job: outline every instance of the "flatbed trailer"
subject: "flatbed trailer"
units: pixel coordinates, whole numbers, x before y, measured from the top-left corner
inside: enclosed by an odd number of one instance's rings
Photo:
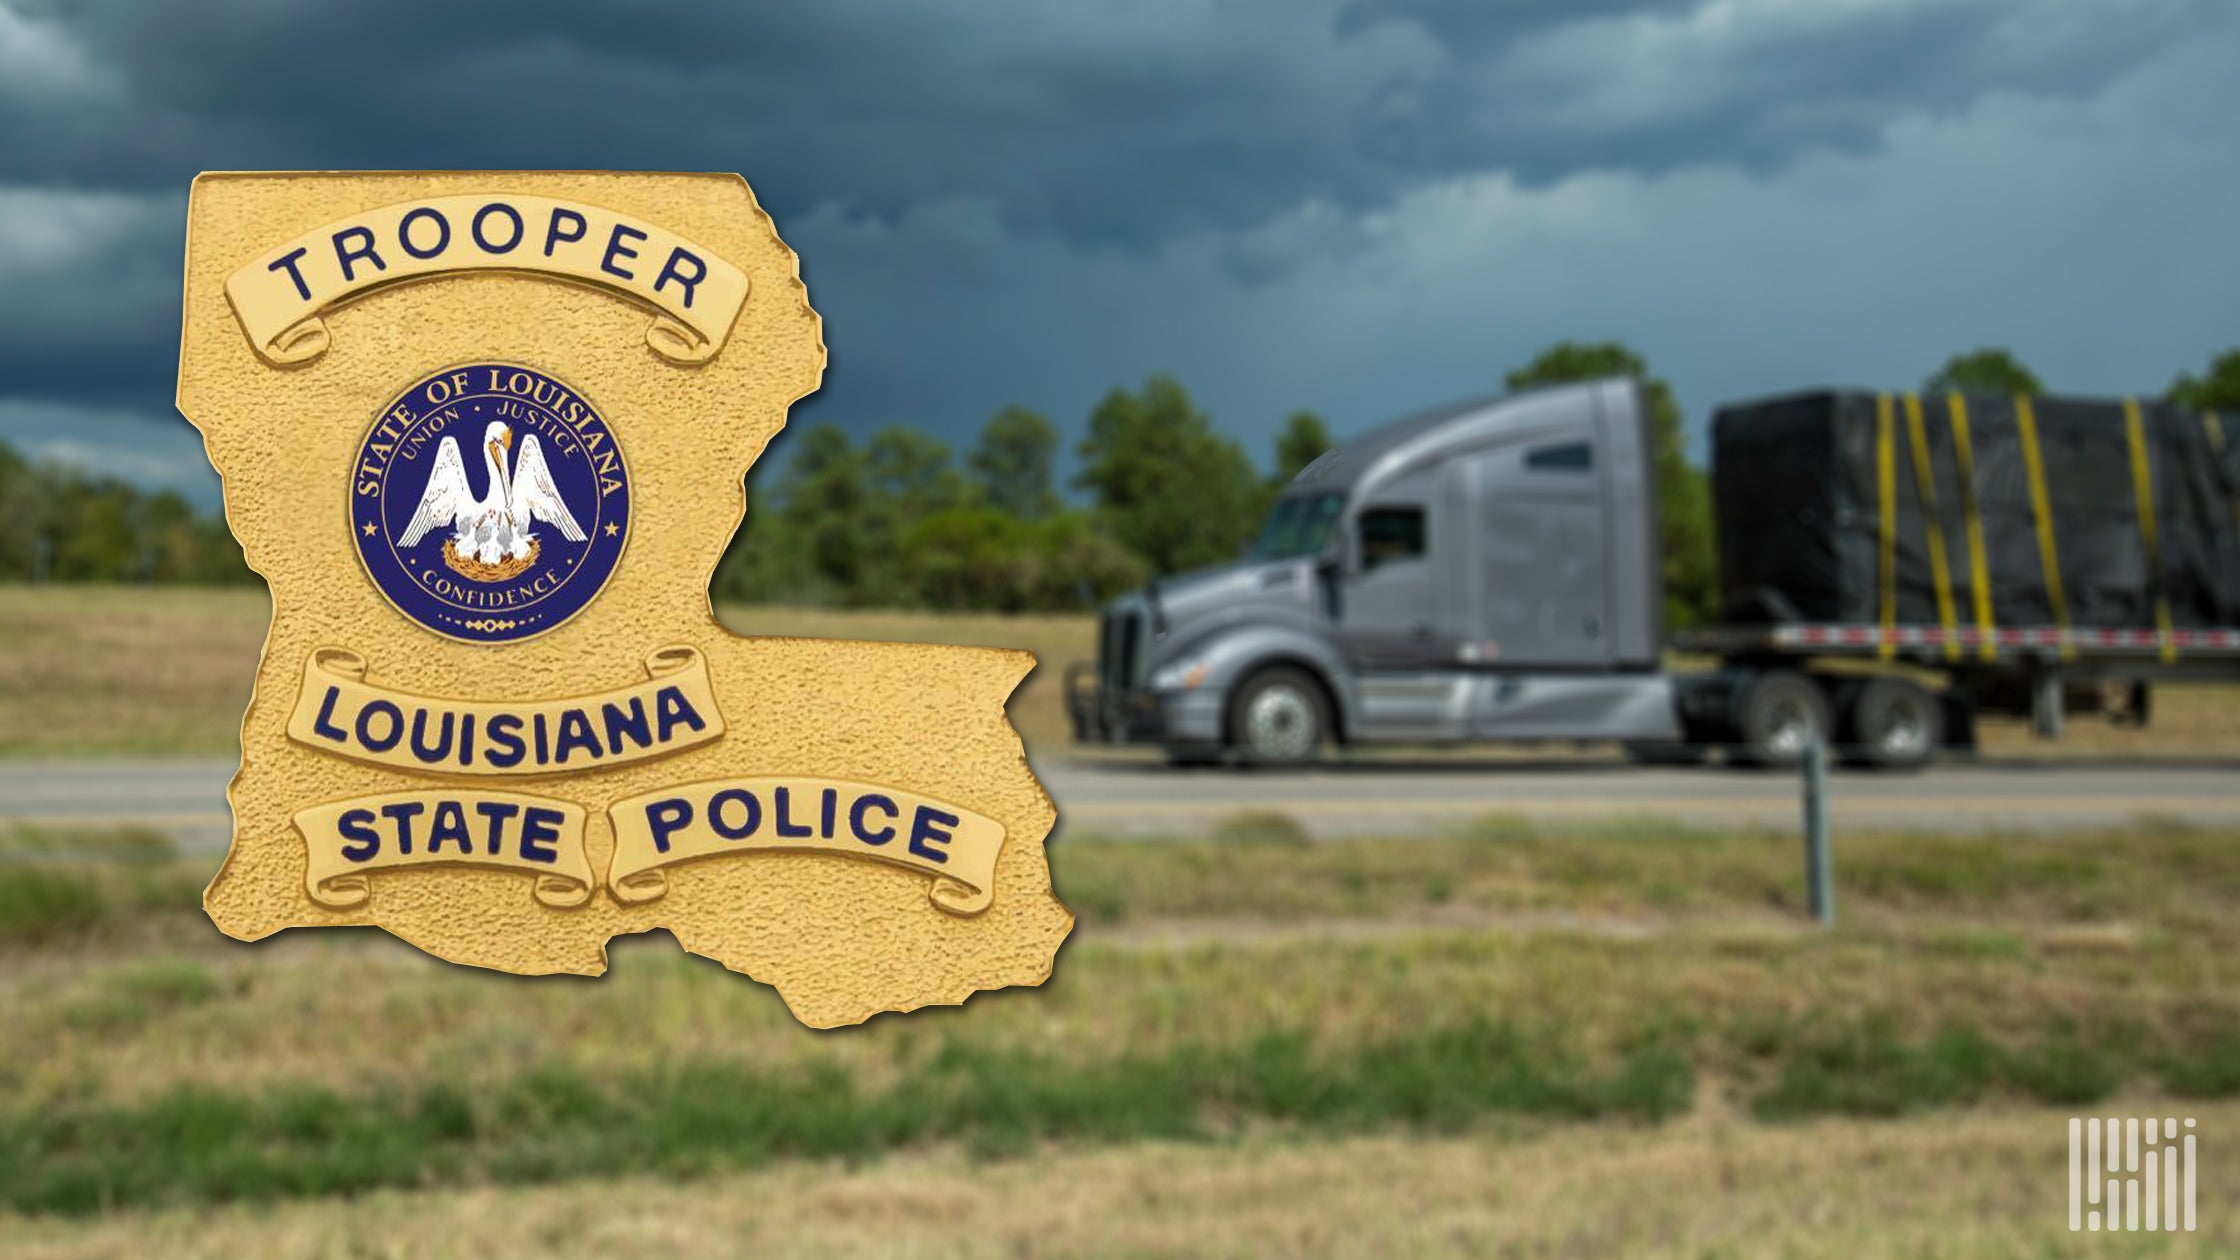
[[[1699,629],[1673,636],[1673,647],[1687,655],[1714,658],[1715,669],[1676,675],[1676,699],[1688,751],[1655,742],[1634,746],[1644,760],[1692,761],[1721,748],[1738,757],[1782,760],[1751,748],[1741,711],[1751,681],[1780,671],[1802,677],[1821,689],[1829,703],[1827,733],[1844,756],[1855,763],[1904,765],[1919,760],[1902,748],[1876,749],[1862,738],[1888,734],[1886,720],[1872,732],[1860,732],[1855,709],[1864,686],[1879,677],[1904,678],[1936,703],[1933,745],[1951,751],[1971,751],[1978,715],[2027,717],[2041,738],[2059,738],[2069,712],[2107,710],[2137,726],[2149,721],[2153,683],[2185,681],[2240,682],[2240,628],[2183,629],[2032,626],[1998,627],[1987,634],[1973,627],[1798,622]],[[1773,732],[1772,742],[1785,747],[1815,731]]]
[[[1726,623],[1666,637],[1647,409],[1634,382],[1611,380],[1464,403],[1397,421],[1332,452],[1300,474],[1275,505],[1260,539],[1237,564],[1160,580],[1105,607],[1096,662],[1071,667],[1065,684],[1080,741],[1157,743],[1177,762],[1310,760],[1325,743],[1617,741],[1643,760],[1791,763],[1817,740],[1854,764],[1920,766],[1941,749],[1972,749],[1979,714],[2030,716],[2041,734],[2058,735],[2064,713],[2122,691],[2120,715],[2144,722],[2156,681],[2240,678],[2240,465],[2215,421],[2156,404],[1819,392],[1723,409],[1715,477]],[[1668,671],[1672,649],[1707,663]]]
[[[1674,646],[1683,651],[1730,657],[1761,655],[1844,655],[1903,662],[1929,668],[2002,667],[2172,678],[2240,678],[2240,628],[2203,629],[2003,627],[1986,634],[1973,628],[1926,625],[1879,626],[1823,623],[1797,623],[1752,627],[1720,627],[1674,635]]]

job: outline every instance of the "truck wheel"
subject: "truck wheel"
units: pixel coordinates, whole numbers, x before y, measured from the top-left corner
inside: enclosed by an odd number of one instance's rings
[[[1813,738],[1827,739],[1833,727],[1831,703],[1820,685],[1805,675],[1787,671],[1772,671],[1756,675],[1747,683],[1738,700],[1735,720],[1741,746],[1733,755],[1740,763],[1763,766],[1791,766],[1799,763]]]
[[[1925,764],[1943,740],[1943,707],[1938,698],[1913,681],[1895,677],[1873,679],[1858,691],[1850,711],[1851,747],[1846,750],[1846,759],[1886,769],[1915,769]]]
[[[1297,668],[1277,666],[1253,674],[1237,694],[1231,708],[1229,727],[1232,741],[1250,762],[1263,765],[1298,765],[1316,758],[1331,726],[1321,688],[1312,677]]]

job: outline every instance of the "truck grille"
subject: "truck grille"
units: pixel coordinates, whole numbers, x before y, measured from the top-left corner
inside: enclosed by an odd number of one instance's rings
[[[1100,628],[1100,682],[1107,695],[1116,696],[1128,693],[1135,688],[1141,648],[1143,617],[1135,609],[1104,613]]]

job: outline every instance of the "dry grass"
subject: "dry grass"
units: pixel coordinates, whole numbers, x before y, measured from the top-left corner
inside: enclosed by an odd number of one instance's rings
[[[2240,688],[2229,684],[2187,683],[2160,685],[2153,689],[2151,725],[2144,729],[2118,725],[2099,715],[2071,716],[2059,741],[2049,742],[2035,737],[2026,720],[2010,718],[1985,719],[1980,723],[1979,738],[1986,753],[2001,757],[2144,757],[2160,755],[2229,755],[2240,748]]]
[[[235,748],[269,614],[263,590],[58,585],[46,587],[0,586],[0,753],[228,752]],[[718,615],[735,632],[754,635],[882,640],[1030,649],[1040,664],[1010,701],[1012,719],[1030,745],[1056,748],[1069,738],[1060,684],[1066,662],[1094,656],[1094,618],[1055,616],[1012,617],[725,606]]]
[[[842,1118],[841,1095],[870,1099],[896,1124],[949,1063],[991,1065],[993,1096],[860,1167],[793,1158],[754,1172],[702,1145],[619,1162],[586,1151],[582,1133],[463,1118],[465,1144],[391,1155],[364,1199],[296,1202],[266,1174],[183,1165],[205,1188],[160,1179],[131,1200],[201,1205],[73,1221],[0,1217],[0,1253],[11,1255],[1474,1255],[2103,1255],[2111,1239],[2069,1236],[2063,1211],[2065,1115],[2028,1100],[2089,1099],[2095,1112],[2196,1114],[2212,1138],[2240,1124],[2239,1089],[2240,854],[2231,836],[2167,829],[2085,837],[1846,837],[1843,929],[1816,933],[1793,914],[1794,840],[1649,827],[1546,834],[1502,826],[1448,840],[1299,846],[1264,819],[1226,845],[1062,843],[1054,851],[1059,887],[1103,890],[1049,985],[822,1036],[798,1028],[768,991],[652,939],[617,942],[608,978],[526,980],[444,965],[374,932],[291,933],[254,947],[223,941],[187,906],[135,918],[132,932],[0,951],[0,1166],[49,1148],[82,1165],[113,1141],[161,1160],[174,1125],[322,1123],[399,1143],[387,1120],[479,1098],[508,1116],[547,1089],[563,1111],[602,1091],[650,1117],[615,1129],[617,1143],[683,1122],[652,1084],[699,1072],[713,1104],[791,1080]],[[1621,1107],[1624,1124],[1531,1099],[1454,1111],[1495,1059],[1434,1050],[1447,1029],[1511,1021],[1534,1038],[1534,1062],[1599,1067],[1642,1052],[1678,1060],[1689,1112]],[[1202,1123],[1127,1126],[1126,1109],[1170,1107],[1174,1093],[1260,1082],[1340,1059],[1356,1064],[1343,1097],[1374,1088],[1428,1105],[1312,1118],[1322,1093],[1293,1094],[1303,1111],[1210,1108]],[[2240,1173],[2211,1143],[2201,1193],[2210,1232],[2180,1246],[2233,1245],[2228,1205]],[[1027,1143],[988,1163],[979,1121],[1020,1108]],[[503,1170],[523,1152],[549,1151],[560,1169],[632,1172],[521,1189],[557,1174]],[[282,1200],[253,1210],[217,1206],[235,1193]],[[1899,1112],[1885,1124],[1809,1118]],[[224,1157],[257,1159],[254,1135]]]
[[[215,752],[235,749],[270,609],[262,589],[210,590],[154,587],[0,586],[0,752]]]
[[[57,939],[0,953],[0,1094],[135,1098],[186,1085],[248,1090],[279,1083],[352,1089],[369,1080],[480,1076],[553,1050],[598,1077],[702,1058],[775,1069],[814,1060],[879,1084],[931,1044],[953,1039],[1092,1062],[1121,1047],[1151,1055],[1244,1044],[1274,1028],[1342,1046],[1440,1025],[1468,1013],[1524,1013],[1559,1024],[1596,1054],[1655,1024],[1700,1029],[1703,1061],[1728,1071],[1773,1027],[1884,1013],[1896,1037],[1923,1037],[1952,1020],[2024,1041],[2064,1022],[2096,1035],[2120,1023],[2183,1040],[2198,1017],[2239,1016],[2225,961],[2240,954],[2240,849],[2229,835],[2176,829],[2067,837],[1846,836],[1838,876],[1844,928],[1823,934],[1803,926],[1795,840],[1774,834],[1727,836],[1649,825],[1536,833],[1509,823],[1456,839],[1304,846],[1276,842],[1126,844],[1068,840],[1052,849],[1056,884],[1085,924],[1048,984],[822,1038],[802,1033],[769,991],[679,952],[666,936],[616,942],[608,978],[523,980],[441,964],[373,931],[299,931],[253,947],[220,938],[184,898],[166,923],[145,912],[108,917],[118,937]],[[166,957],[184,1001],[150,1000],[141,953]]]
[[[269,610],[262,591],[158,587],[0,586],[0,753],[228,752],[234,748]],[[1030,747],[1045,753],[1071,746],[1061,688],[1066,664],[1095,656],[1092,616],[1003,616],[725,606],[718,615],[735,633],[1027,648],[1040,662],[1008,704],[1013,721]],[[2079,717],[2059,744],[2036,741],[2021,721],[1989,718],[1981,724],[1985,749],[1998,756],[2034,758],[2229,755],[2240,750],[2240,686],[2186,683],[2156,689],[2154,725],[2144,730],[2117,727],[2098,717]]]
[[[1709,1068],[1728,1069],[1792,1046],[1803,1031],[1847,1030],[1868,1017],[1888,1023],[1888,1040],[1916,1041],[1954,1023],[2021,1044],[2072,1026],[2112,1045],[2122,1030],[2191,1046],[2210,1045],[2236,1015],[2223,970],[2232,942],[2164,940],[2160,928],[2131,922],[2077,929],[1947,928],[1910,937],[1818,937],[1765,921],[1665,928],[1635,940],[1548,926],[1530,933],[1461,928],[1359,940],[1337,933],[1255,939],[1246,934],[1153,949],[1072,945],[1049,984],[820,1038],[801,1030],[766,989],[675,952],[666,940],[620,948],[605,980],[519,979],[453,968],[373,935],[200,950],[152,978],[139,962],[24,966],[0,986],[0,1092],[28,1105],[42,1099],[142,1100],[185,1086],[251,1093],[281,1084],[357,1092],[386,1083],[449,1080],[465,1088],[550,1059],[597,1081],[703,1060],[778,1072],[814,1063],[880,1088],[931,1049],[951,1043],[970,1054],[1021,1048],[1056,1062],[1099,1063],[1120,1051],[1151,1058],[1246,1046],[1275,1029],[1335,1048],[1410,1034],[1481,1014],[1560,1028],[1581,1053],[1599,1057],[1651,1030],[1673,1030]]]
[[[362,1199],[66,1221],[0,1219],[0,1249],[22,1260],[165,1256],[241,1259],[284,1256],[483,1257],[1010,1257],[1133,1256],[1280,1257],[1737,1257],[1850,1260],[1927,1256],[2026,1257],[2232,1254],[2240,1238],[2230,1206],[2240,1192],[2240,1163],[2205,1143],[2198,1190],[2200,1232],[2174,1235],[2070,1234],[2066,1220],[2066,1110],[2027,1108],[1874,1123],[1836,1120],[1767,1128],[1709,1111],[1657,1131],[1596,1127],[1506,1131],[1460,1139],[1239,1142],[1228,1146],[1150,1144],[987,1164],[936,1151],[860,1168],[813,1164],[684,1183],[652,1175],[523,1189],[375,1193]],[[2183,1105],[2211,1136],[2240,1132],[2240,1103]],[[2146,1101],[2116,1114],[2168,1108]]]
[[[1801,924],[1805,910],[1800,840],[1786,827],[1719,831],[1651,819],[1545,824],[1491,815],[1437,836],[1390,842],[1307,842],[1286,814],[1237,814],[1210,839],[1166,842],[1148,856],[1142,843],[1069,836],[1053,850],[1057,889],[1085,924],[1105,926],[1178,920],[1241,918],[1325,927],[1356,918],[1464,925],[1535,916],[1637,923],[1740,922],[1756,917]],[[1837,838],[1839,899],[1850,927],[1899,930],[1937,921],[2036,927],[2117,917],[2212,919],[2227,899],[2240,898],[2240,851],[2226,833],[2170,823],[2145,822],[2106,831],[1962,835],[1845,831]]]

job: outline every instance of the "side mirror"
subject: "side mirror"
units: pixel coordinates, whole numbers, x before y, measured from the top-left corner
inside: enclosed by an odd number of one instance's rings
[[[1333,538],[1325,550],[1316,558],[1315,566],[1318,576],[1326,582],[1333,583],[1346,576],[1358,571],[1355,540],[1349,530],[1340,533]]]
[[[1314,564],[1317,585],[1324,615],[1334,622],[1341,616],[1343,584],[1341,580],[1347,569],[1345,540],[1341,537],[1316,558]]]

